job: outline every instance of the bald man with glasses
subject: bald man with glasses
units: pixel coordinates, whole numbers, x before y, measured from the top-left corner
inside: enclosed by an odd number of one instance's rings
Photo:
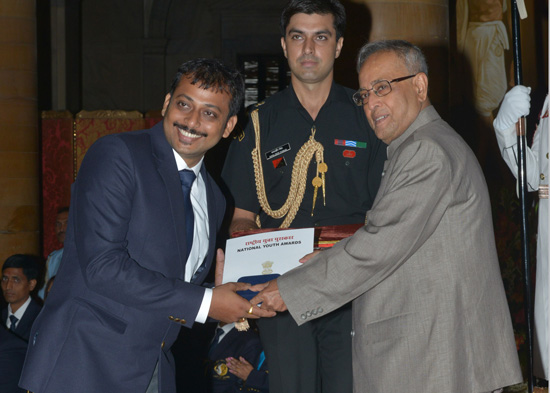
[[[377,137],[389,145],[381,185],[371,210],[367,214],[367,223],[351,237],[340,242],[333,248],[318,254],[301,266],[270,282],[251,302],[267,310],[288,311],[300,326],[326,314],[352,300],[353,328],[353,375],[355,392],[486,393],[522,381],[510,316],[497,259],[488,191],[482,171],[473,153],[463,140],[438,114],[428,99],[428,71],[425,59],[419,48],[405,41],[380,41],[365,45],[360,52],[358,65],[360,89],[354,96],[355,102],[362,107]]]

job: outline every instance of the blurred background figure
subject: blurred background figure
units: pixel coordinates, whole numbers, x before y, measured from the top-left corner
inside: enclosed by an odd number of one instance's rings
[[[475,149],[476,155],[483,166],[488,156],[496,149],[492,135],[493,110],[497,109],[508,87],[505,62],[505,50],[510,49],[506,27],[502,20],[507,8],[506,2],[502,0],[457,0],[456,6],[457,24],[457,48],[464,55],[466,62],[462,71],[466,74],[471,74],[472,84],[465,87],[473,93],[474,108],[478,115],[476,129],[478,145]]]
[[[41,305],[31,297],[31,293],[36,287],[39,271],[38,257],[30,255],[16,254],[9,257],[4,263],[2,267],[2,278],[1,285],[4,298],[8,305],[1,311],[2,322],[9,331],[20,338],[28,342],[32,324],[39,313],[41,309]]]
[[[56,276],[52,276],[47,282],[45,285],[44,301],[46,300],[49,293],[52,287]]]
[[[47,284],[51,278],[57,274],[63,254],[63,248],[51,252],[48,257],[45,266],[45,274],[44,281],[45,285],[39,290],[38,295],[41,299],[45,299],[45,295]],[[67,227],[69,211],[69,207],[61,207],[58,211],[55,224],[55,233],[58,240],[62,245],[64,244]]]
[[[474,84],[473,88],[476,111],[490,123],[493,119],[493,111],[497,108],[507,89],[507,82],[504,51],[509,49],[509,43],[506,28],[502,20],[503,14],[506,10],[506,3],[501,0],[487,0],[483,1],[469,0],[457,0],[457,40],[458,47],[466,56],[472,71]]]

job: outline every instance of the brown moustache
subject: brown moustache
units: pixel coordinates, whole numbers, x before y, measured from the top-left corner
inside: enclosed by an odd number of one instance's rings
[[[299,58],[298,59],[299,62],[310,61],[320,62],[318,58],[307,55],[306,55]]]

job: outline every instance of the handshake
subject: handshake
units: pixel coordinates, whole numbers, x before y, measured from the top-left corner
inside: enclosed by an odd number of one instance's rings
[[[215,284],[215,288],[213,289],[212,300],[208,316],[225,323],[238,322],[237,327],[241,326],[245,330],[247,325],[246,319],[258,319],[262,317],[273,317],[278,312],[286,311],[287,308],[279,292],[276,279],[266,283],[253,285],[241,282],[231,282],[221,285],[222,281],[225,258],[223,251],[218,248],[216,259]],[[250,290],[258,293],[249,301],[238,294],[236,292]],[[301,262],[304,262],[313,255],[302,258]]]

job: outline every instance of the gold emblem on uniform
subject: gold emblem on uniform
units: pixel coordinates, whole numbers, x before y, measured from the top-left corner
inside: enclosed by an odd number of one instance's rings
[[[214,363],[213,369],[215,374],[215,378],[220,379],[225,379],[229,378],[228,373],[228,368],[225,362],[225,360],[219,360]]]
[[[250,327],[250,326],[247,319],[245,318],[241,318],[236,322],[235,323],[235,327],[237,330],[238,331],[247,331]]]

